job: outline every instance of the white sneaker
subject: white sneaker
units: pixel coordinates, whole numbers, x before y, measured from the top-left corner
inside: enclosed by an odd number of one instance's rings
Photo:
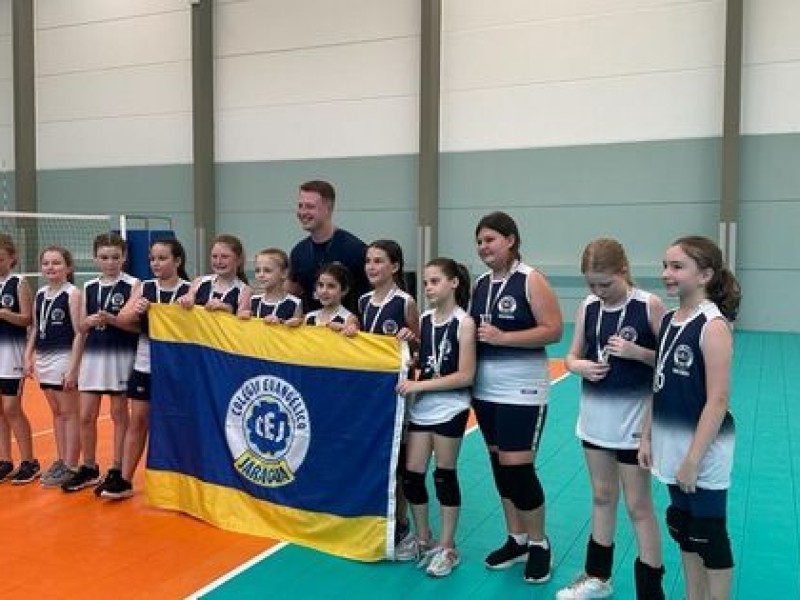
[[[452,548],[441,548],[431,559],[426,571],[429,576],[436,577],[444,577],[450,574],[454,568],[460,564],[460,555],[456,549]]]
[[[395,545],[394,552],[394,560],[400,562],[405,562],[417,560],[418,556],[418,543],[416,538],[410,531],[402,540]]]
[[[607,598],[612,595],[613,591],[610,580],[606,581],[583,574],[576,579],[571,585],[558,591],[556,597],[557,600],[585,600]]]
[[[433,546],[430,541],[417,540],[417,560],[416,567],[420,569],[427,569],[427,568],[435,556],[440,552],[441,548],[440,546]]]

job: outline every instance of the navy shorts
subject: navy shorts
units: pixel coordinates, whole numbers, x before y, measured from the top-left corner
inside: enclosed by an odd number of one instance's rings
[[[614,455],[617,462],[622,464],[638,466],[638,449],[626,449],[608,448],[596,445],[583,439],[582,444],[583,448],[588,449],[608,452]]]
[[[5,396],[17,396],[21,394],[23,378],[0,378],[0,395]]]
[[[472,405],[485,442],[487,446],[496,446],[501,452],[528,451],[537,452],[546,419],[547,411],[547,405],[518,405],[502,404],[473,399]]]
[[[695,493],[688,493],[684,492],[676,485],[668,485],[668,489],[672,506],[687,513],[695,518],[706,518],[725,519],[727,512],[727,489],[715,490],[711,490],[697,487]]]
[[[128,381],[127,394],[128,398],[139,401],[150,402],[151,396],[151,374],[133,370],[133,371]]]
[[[409,422],[408,427],[408,432],[430,432],[444,437],[453,438],[462,438],[465,432],[469,414],[468,409],[459,413],[451,419],[445,422],[431,425],[421,425],[413,422]]]

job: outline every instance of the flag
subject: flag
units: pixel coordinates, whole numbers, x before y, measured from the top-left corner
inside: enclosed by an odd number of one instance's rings
[[[393,555],[395,469],[402,428],[403,404],[394,391],[403,362],[400,343],[392,337],[360,333],[351,339],[324,327],[268,325],[259,320],[242,321],[231,315],[167,305],[150,307],[152,386],[150,438],[145,481],[147,499],[156,506],[181,511],[225,529],[289,541],[348,558],[373,562]]]

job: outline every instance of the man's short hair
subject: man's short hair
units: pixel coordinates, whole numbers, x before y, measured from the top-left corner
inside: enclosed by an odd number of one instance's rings
[[[332,184],[323,180],[312,180],[301,184],[299,189],[302,191],[307,192],[317,193],[333,207],[335,203],[335,190]]]

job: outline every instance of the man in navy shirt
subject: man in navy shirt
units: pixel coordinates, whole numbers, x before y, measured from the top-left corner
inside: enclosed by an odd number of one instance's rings
[[[303,229],[310,234],[296,245],[290,253],[290,280],[289,291],[303,299],[304,314],[321,307],[315,296],[315,277],[317,272],[323,265],[338,261],[350,270],[351,282],[349,291],[342,304],[355,313],[357,297],[369,290],[369,284],[364,271],[366,252],[366,244],[360,239],[344,229],[337,228],[333,222],[333,213],[335,202],[335,189],[328,181],[314,180],[302,184],[299,189],[297,211],[297,217]]]

